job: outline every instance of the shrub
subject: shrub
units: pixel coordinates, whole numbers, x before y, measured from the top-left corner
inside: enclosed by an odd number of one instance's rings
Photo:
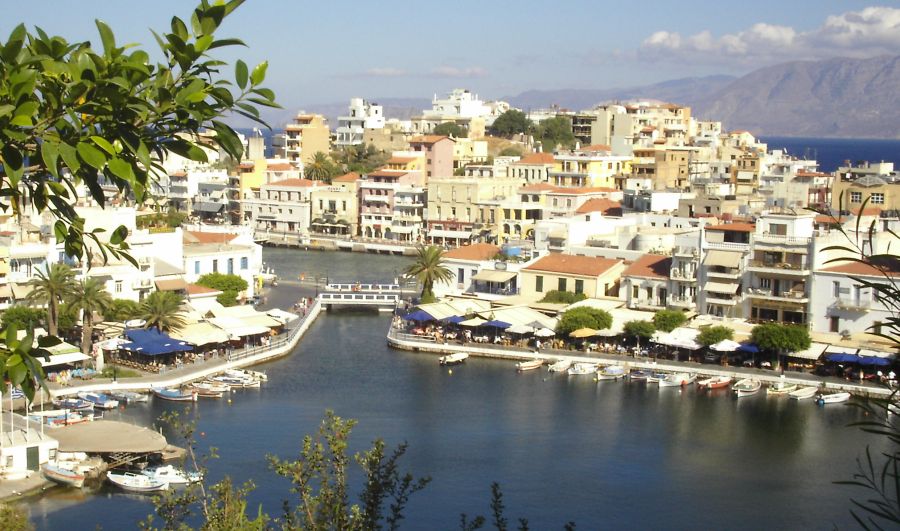
[[[653,315],[653,323],[656,329],[666,332],[670,332],[687,321],[687,318],[683,311],[676,310],[660,310]]]

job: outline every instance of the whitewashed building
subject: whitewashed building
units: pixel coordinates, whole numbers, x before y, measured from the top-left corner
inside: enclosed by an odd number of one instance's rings
[[[371,103],[361,98],[351,98],[348,110],[348,115],[339,117],[335,142],[335,146],[350,146],[362,144],[364,140],[365,129],[383,129],[386,125],[382,106],[375,103]]]

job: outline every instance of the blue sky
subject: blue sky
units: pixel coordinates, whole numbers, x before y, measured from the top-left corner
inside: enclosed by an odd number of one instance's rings
[[[268,83],[286,109],[343,101],[354,95],[375,99],[381,97],[426,97],[458,87],[468,87],[486,99],[514,95],[529,89],[625,87],[683,77],[721,73],[741,74],[761,66],[797,59],[900,53],[900,2],[876,5],[850,0],[757,0],[751,4],[716,1],[681,2],[649,0],[638,2],[545,1],[361,2],[248,0],[226,23],[220,35],[241,37],[250,47],[225,54],[224,59],[244,58],[248,63],[270,60]],[[81,0],[77,1],[35,1],[4,4],[0,35],[6,35],[19,21],[71,39],[97,39],[92,20],[100,17],[114,27],[119,42],[141,42],[149,49],[156,46],[148,29],[166,29],[172,14],[188,19],[193,3],[182,0],[161,0],[152,2]]]

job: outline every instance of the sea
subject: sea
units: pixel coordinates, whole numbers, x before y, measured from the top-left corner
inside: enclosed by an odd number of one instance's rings
[[[249,497],[249,511],[261,508],[278,517],[284,500],[293,500],[289,483],[269,470],[266,455],[295,458],[304,436],[315,432],[327,410],[357,423],[350,438],[350,452],[364,451],[377,437],[389,445],[409,444],[399,469],[433,480],[411,499],[401,529],[458,529],[460,514],[489,516],[491,482],[499,482],[510,523],[526,517],[531,529],[560,529],[571,520],[580,529],[826,529],[851,527],[851,499],[868,493],[833,482],[851,478],[868,446],[874,455],[888,447],[883,440],[849,425],[867,418],[858,408],[842,404],[823,407],[762,394],[737,400],[725,390],[710,392],[593,379],[538,371],[517,374],[512,361],[473,359],[458,367],[440,367],[434,355],[394,350],[384,341],[391,314],[359,311],[324,312],[289,356],[256,368],[268,372],[269,380],[262,388],[235,391],[228,400],[205,400],[189,405],[156,402],[128,406],[112,414],[113,418],[150,426],[161,413],[175,410],[197,422],[197,449],[217,448],[219,457],[209,462],[210,481],[228,476],[238,483],[250,480],[257,486]],[[357,253],[317,252],[266,248],[263,257],[284,282],[266,295],[266,305],[287,308],[300,296],[313,295],[314,286],[298,287],[290,280],[328,277],[337,281],[390,279],[409,263],[408,258]],[[106,485],[96,492],[56,489],[27,503],[34,524],[41,530],[133,529],[154,509],[147,497],[124,494]],[[354,493],[359,490],[361,474],[350,475]]]

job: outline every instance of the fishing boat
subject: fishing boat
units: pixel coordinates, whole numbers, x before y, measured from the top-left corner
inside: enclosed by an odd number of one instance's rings
[[[77,398],[66,398],[64,399],[56,399],[52,402],[54,406],[58,408],[80,412],[92,412],[94,408],[94,404],[91,402]]]
[[[770,385],[766,388],[766,395],[779,396],[787,395],[797,389],[799,385],[795,384],[787,383],[783,381],[776,384]]]
[[[715,376],[700,380],[697,381],[698,387],[702,389],[715,389],[728,387],[732,382],[734,378],[727,376]]]
[[[169,486],[169,482],[151,478],[142,474],[138,474],[130,472],[119,473],[111,472],[107,472],[107,479],[115,485],[124,490],[132,492],[153,492],[167,490]]]
[[[627,378],[632,381],[646,381],[651,373],[643,370],[633,370],[627,374]]]
[[[524,361],[517,363],[516,366],[517,371],[528,371],[538,369],[543,366],[545,360],[541,359],[531,359],[533,360]]]
[[[215,383],[207,381],[202,382],[193,382],[190,386],[194,388],[199,390],[201,389],[207,391],[221,393],[226,393],[231,391],[231,387],[225,384],[219,383]]]
[[[187,472],[170,465],[160,465],[162,466],[150,467],[144,470],[140,473],[154,480],[166,482],[170,485],[182,485],[201,481],[203,475],[199,472]]]
[[[851,394],[848,392],[834,392],[836,393],[822,394],[818,395],[815,402],[819,405],[833,404],[847,402],[851,398]]]
[[[49,427],[59,427],[91,421],[95,418],[92,410],[82,412],[73,410],[59,409],[57,410],[48,410],[40,412],[30,412],[29,419],[42,423]]]
[[[224,391],[217,391],[211,390],[207,388],[202,387],[198,387],[194,385],[189,385],[186,390],[195,394],[199,398],[220,398],[224,395]]]
[[[793,400],[800,400],[811,399],[816,395],[818,388],[810,386],[808,387],[800,387],[793,391],[788,394],[789,398]]]
[[[179,389],[173,388],[153,388],[152,391],[156,397],[164,400],[175,401],[197,401],[197,392],[185,392]]]
[[[454,365],[461,364],[465,362],[470,355],[467,353],[462,352],[460,353],[455,353],[439,357],[439,364],[443,366],[444,365]]]
[[[260,381],[253,378],[242,378],[224,375],[220,375],[210,378],[210,382],[224,384],[229,386],[232,388],[237,388],[260,387]]]
[[[549,364],[548,371],[551,372],[566,372],[572,365],[572,360],[561,359],[563,360],[558,360],[550,365]]]
[[[145,402],[149,401],[149,395],[147,394],[128,391],[116,391],[108,393],[111,397],[127,404]]]
[[[761,388],[761,381],[749,378],[746,378],[739,381],[732,386],[733,391],[738,398],[752,395],[757,393]]]
[[[692,384],[697,378],[695,374],[681,373],[669,374],[666,378],[659,381],[659,387],[678,387]]]
[[[268,381],[268,377],[264,372],[241,369],[227,369],[224,374],[231,377],[248,380]]]
[[[647,378],[647,383],[658,383],[662,381],[670,375],[670,373],[662,372],[652,372]]]
[[[94,408],[103,409],[114,409],[118,407],[119,403],[118,401],[102,393],[81,392],[77,395],[80,399],[85,400],[93,404]]]
[[[601,368],[597,372],[597,380],[617,380],[625,376],[625,371],[624,367],[616,365],[612,365]]]
[[[61,485],[82,488],[85,478],[84,474],[60,466],[47,463],[42,466],[42,472],[45,478]]]
[[[572,365],[567,371],[567,375],[588,375],[596,373],[596,365],[593,363],[581,362],[577,362]]]

